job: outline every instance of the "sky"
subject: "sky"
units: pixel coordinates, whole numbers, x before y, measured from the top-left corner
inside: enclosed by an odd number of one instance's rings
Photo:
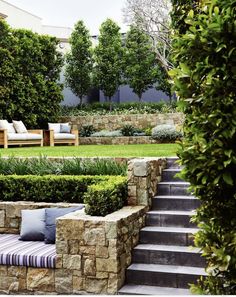
[[[63,26],[73,28],[75,22],[81,19],[83,20],[90,31],[91,35],[95,35],[98,34],[101,23],[107,18],[111,18],[118,23],[121,28],[121,32],[125,32],[127,28],[123,22],[123,18],[122,9],[125,5],[126,0],[5,0],[8,2],[20,8],[28,11],[42,18],[44,25]]]

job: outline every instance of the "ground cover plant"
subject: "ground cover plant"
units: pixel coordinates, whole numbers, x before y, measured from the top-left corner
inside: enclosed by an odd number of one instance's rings
[[[168,103],[161,101],[162,102],[154,103],[143,102],[137,103],[138,102],[122,103],[118,103],[120,104],[113,103],[113,108],[111,112],[109,103],[96,103],[84,105],[82,108],[79,106],[72,107],[64,106],[61,107],[61,116],[77,116],[100,115],[109,115],[132,114],[144,114],[167,113],[172,113],[176,112],[176,102]]]
[[[176,153],[178,146],[177,144],[141,144],[137,145],[104,145],[100,146],[96,145],[84,145],[76,147],[72,146],[39,147],[26,147],[16,148],[0,149],[0,156],[14,156],[31,157],[43,155],[43,156],[62,157],[70,156],[71,157],[129,157],[161,157],[176,156]]]
[[[185,115],[184,136],[182,147],[178,153],[185,168],[183,172],[183,178],[191,183],[191,188],[196,196],[201,200],[201,206],[197,211],[194,221],[199,224],[200,230],[195,238],[196,245],[200,247],[207,262],[207,270],[209,276],[199,281],[198,286],[193,287],[195,293],[199,294],[220,295],[236,295],[236,180],[235,176],[236,168],[236,69],[236,28],[235,24],[236,0],[222,0],[194,1],[173,0],[173,24],[175,28],[174,51],[174,57],[177,67],[170,72],[175,82],[175,88],[180,98],[180,104]]]
[[[45,157],[33,158],[27,159],[21,159],[13,157],[8,158],[0,158],[0,175],[37,175],[41,176],[46,175],[122,175],[126,175],[127,171],[127,165],[124,163],[119,163],[112,160],[101,159],[89,160],[82,160],[78,158],[68,159],[55,160],[51,160]]]

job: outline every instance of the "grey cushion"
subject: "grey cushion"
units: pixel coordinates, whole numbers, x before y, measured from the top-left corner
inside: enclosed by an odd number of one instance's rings
[[[63,208],[46,208],[45,211],[45,229],[44,234],[45,232],[45,243],[47,244],[51,244],[55,243],[56,231],[56,218],[60,217],[72,212],[82,209],[85,206],[82,204],[80,205],[75,207]]]
[[[54,133],[54,139],[61,140],[68,140],[66,139],[70,140],[71,138],[71,140],[75,139],[75,135],[74,134],[64,133]]]
[[[60,133],[70,133],[71,132],[71,128],[69,124],[65,123],[67,124],[60,124]]]
[[[24,140],[22,141],[27,140],[25,141],[30,140],[40,140],[42,139],[42,135],[38,134],[28,133],[11,133],[9,134],[8,135],[8,140]]]
[[[13,119],[13,124],[15,129],[17,133],[26,133],[28,132],[23,122],[21,121],[14,121]]]
[[[20,238],[18,239],[25,241],[44,241],[45,218],[45,209],[37,209],[35,210],[23,210],[21,211],[22,219],[21,225]]]

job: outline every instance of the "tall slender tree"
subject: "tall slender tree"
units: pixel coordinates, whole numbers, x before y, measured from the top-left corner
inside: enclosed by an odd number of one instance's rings
[[[156,56],[153,50],[152,45],[150,38],[146,33],[141,30],[136,26],[131,26],[131,27],[127,34],[125,50],[124,59],[124,72],[126,80],[129,85],[133,90],[134,93],[136,94],[141,102],[143,93],[151,87],[155,83],[156,79],[155,75],[156,73]]]
[[[82,106],[84,96],[86,96],[91,86],[91,75],[93,63],[92,60],[92,44],[89,32],[81,20],[76,23],[76,24],[73,32],[70,39],[71,51],[67,54],[66,59],[67,63],[65,73],[66,80],[66,84],[72,91],[75,95],[79,97],[80,102],[80,106]]]
[[[111,19],[107,19],[101,26],[100,30],[100,34],[98,39],[99,43],[95,49],[94,52],[95,67],[94,70],[94,78],[97,85],[104,93],[105,96],[108,97],[110,104],[110,109],[112,109],[112,97],[116,92],[122,81],[122,60],[123,52],[121,35],[120,31],[120,27]]]

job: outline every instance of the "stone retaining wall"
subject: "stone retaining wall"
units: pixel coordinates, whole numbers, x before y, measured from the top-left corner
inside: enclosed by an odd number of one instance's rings
[[[119,145],[138,144],[154,144],[161,143],[160,141],[152,139],[150,136],[132,136],[128,137],[80,137],[79,140],[79,144],[82,145]]]
[[[21,216],[21,210],[26,209],[52,208],[53,207],[68,207],[75,206],[78,204],[66,203],[51,203],[37,202],[39,203],[33,202],[24,201],[20,202],[4,202],[0,201],[0,233],[18,234],[20,232]]]
[[[128,161],[128,205],[143,205],[151,207],[152,201],[153,196],[157,193],[157,185],[161,180],[162,170],[166,168],[166,158],[141,158],[137,159],[132,159]]]
[[[125,270],[131,262],[131,253],[132,249],[138,242],[140,230],[144,225],[147,208],[143,206],[137,206],[135,207],[126,207],[105,217],[92,217],[85,214],[83,210],[78,211],[57,219],[56,240],[57,261],[55,269],[7,266],[0,266],[0,293],[11,294],[84,294],[90,293],[99,294],[116,294],[120,287],[123,285],[125,277]],[[50,205],[44,203],[0,202],[1,209],[3,218],[2,226],[1,233],[6,233],[19,230],[20,210],[46,207],[50,207]],[[62,204],[55,204],[51,206],[63,206]],[[10,221],[5,219],[10,215]]]
[[[153,127],[159,124],[170,124],[168,123],[174,124],[177,126],[181,126],[185,116],[181,113],[158,113],[154,114],[145,114],[111,115],[107,115],[85,116],[81,116],[73,117],[75,116],[63,117],[59,121],[66,122],[71,122],[74,128],[78,128],[79,131],[83,126],[88,125],[93,125],[95,129],[99,131],[104,129],[107,130],[116,130],[120,128],[125,125],[131,125],[137,128],[144,129],[150,126]]]

